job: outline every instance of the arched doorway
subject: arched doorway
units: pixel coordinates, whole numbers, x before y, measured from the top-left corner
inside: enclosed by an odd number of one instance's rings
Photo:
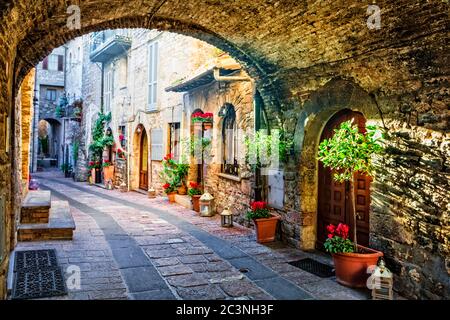
[[[342,222],[349,225],[351,230],[349,234],[353,234],[353,220],[351,204],[350,186],[350,182],[339,183],[334,181],[332,177],[332,172],[329,168],[325,168],[319,161],[318,176],[318,207],[317,230],[317,242],[316,244],[319,249],[323,249],[323,243],[327,237],[327,233],[326,226],[330,224],[336,225]],[[370,189],[371,177],[361,174],[356,174],[353,182],[355,187],[354,195],[356,204],[357,230],[358,243],[364,246],[368,246],[369,242],[369,221],[370,199]],[[333,136],[334,131],[341,123],[352,119],[358,126],[360,132],[365,132],[365,128],[366,120],[362,113],[346,109],[336,113],[327,123],[322,132],[320,142]]]
[[[139,140],[139,188],[144,190],[147,191],[148,189],[148,137],[145,129],[142,125],[138,129],[140,135]]]

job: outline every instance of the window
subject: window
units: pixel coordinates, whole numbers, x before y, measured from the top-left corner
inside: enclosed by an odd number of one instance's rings
[[[126,127],[123,125],[122,125],[118,127],[119,137],[121,148],[124,150],[126,150]]]
[[[43,60],[43,69],[46,70],[59,71],[63,71],[63,56],[61,55],[52,54]]]
[[[113,78],[112,70],[108,70],[105,75],[104,86],[104,108],[105,112],[109,112],[111,109],[112,92]]]
[[[158,62],[158,42],[151,42],[148,47],[148,111],[152,111],[156,110],[157,102],[157,92],[158,88],[157,84]]]
[[[54,89],[46,89],[46,100],[49,101],[56,101],[56,99],[57,91]]]
[[[178,161],[179,160],[180,152],[180,124],[179,122],[177,123],[169,123],[169,153],[173,154],[174,159]]]
[[[238,153],[238,134],[236,122],[236,115],[235,110],[233,105],[227,103],[221,108],[224,108],[224,114],[222,130],[223,152],[223,159],[222,172],[228,174],[239,176]]]
[[[126,56],[124,58],[120,60],[119,67],[119,87],[121,88],[125,88],[127,85],[127,74],[128,60]]]
[[[163,130],[161,129],[152,129],[151,132],[151,160],[161,161],[163,158]]]

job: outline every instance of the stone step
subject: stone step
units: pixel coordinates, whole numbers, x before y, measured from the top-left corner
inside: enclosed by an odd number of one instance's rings
[[[52,201],[51,206],[48,223],[21,223],[18,227],[18,240],[23,241],[57,240],[72,240],[73,236],[73,230],[75,230],[75,224],[67,201]]]
[[[48,223],[49,219],[49,212],[51,205],[51,195],[50,191],[42,190],[36,190],[34,191],[29,191],[24,200],[22,204],[21,210],[21,214],[20,223]]]
[[[192,205],[190,196],[186,195],[182,195],[176,194],[175,197],[175,202],[186,208],[191,209],[192,209]]]

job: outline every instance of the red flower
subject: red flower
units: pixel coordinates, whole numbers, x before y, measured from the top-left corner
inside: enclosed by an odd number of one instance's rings
[[[253,211],[259,210],[262,209],[266,209],[267,207],[267,203],[263,201],[255,201],[251,203],[251,207]]]
[[[206,112],[208,113],[204,113],[202,117],[203,118],[213,118],[213,113]]]
[[[91,160],[89,163],[89,166],[93,166],[94,164],[93,160],[92,162]]]
[[[171,160],[173,158],[173,154],[169,153],[171,154],[167,154],[164,158],[165,161]]]
[[[349,226],[345,224],[339,223],[338,227],[336,229],[336,233],[340,236],[345,239],[347,239],[349,231]]]
[[[193,113],[191,117],[195,118],[198,117],[202,117],[203,113],[199,112],[194,112],[196,113]]]
[[[335,226],[331,224],[326,227],[326,228],[329,233],[333,234],[335,231]]]
[[[328,238],[331,238],[329,239],[333,238],[333,234],[329,233],[331,234],[328,234]]]
[[[200,185],[196,182],[190,182],[190,187],[194,189],[197,189],[199,186]]]
[[[125,139],[123,138],[125,138],[123,134],[121,134],[119,136],[119,140],[121,141]]]
[[[163,185],[163,188],[166,189],[170,187],[170,185],[171,184],[167,183]]]

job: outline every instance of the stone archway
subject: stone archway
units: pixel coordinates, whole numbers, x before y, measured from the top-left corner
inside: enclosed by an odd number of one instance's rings
[[[334,114],[344,109],[362,113],[366,119],[368,124],[375,124],[382,125],[380,113],[374,100],[360,87],[351,81],[340,79],[333,79],[311,95],[310,99],[304,104],[304,108],[298,119],[296,128],[295,141],[295,146],[296,150],[299,155],[299,197],[301,221],[310,221],[300,228],[300,241],[302,249],[311,250],[315,248],[317,233],[318,187],[318,162],[316,157],[321,135],[326,124]]]

